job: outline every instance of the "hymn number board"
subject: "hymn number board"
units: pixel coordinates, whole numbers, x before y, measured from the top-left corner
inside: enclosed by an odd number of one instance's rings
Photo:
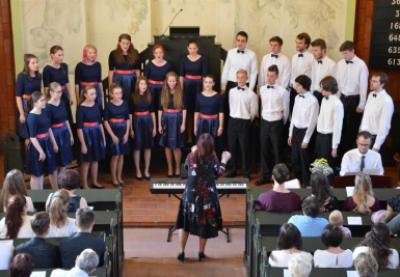
[[[395,71],[400,70],[400,0],[375,0],[374,4],[371,39],[371,47],[369,63],[369,67],[373,69],[388,70]]]

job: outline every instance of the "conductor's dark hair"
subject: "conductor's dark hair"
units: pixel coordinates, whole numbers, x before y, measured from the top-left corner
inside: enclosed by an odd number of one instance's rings
[[[302,86],[305,90],[309,91],[311,86],[311,80],[308,76],[304,75],[298,75],[300,76],[296,77],[295,82],[296,82]]]
[[[336,80],[333,76],[325,76],[320,82],[320,86],[321,86],[323,90],[331,92],[332,94],[336,94],[338,91],[338,84]]]
[[[339,52],[348,51],[354,51],[354,43],[351,41],[346,41],[342,43],[339,49],[341,51]]]
[[[300,40],[304,40],[305,43],[307,48],[308,48],[311,42],[311,38],[309,34],[305,32],[301,32],[303,33],[299,33],[296,38]]]
[[[311,46],[314,47],[319,47],[324,50],[325,49],[327,49],[327,46],[325,40],[324,40],[320,38],[318,38],[311,42]]]
[[[276,181],[277,182],[280,184],[282,184],[290,179],[290,172],[288,168],[285,164],[281,163],[274,165],[272,172],[272,175]]]
[[[302,205],[302,209],[304,214],[313,218],[317,217],[319,213],[320,208],[320,204],[318,200],[315,196],[311,195],[304,199]]]
[[[371,133],[367,131],[360,131],[357,135],[357,139],[360,137],[362,137],[366,139],[371,139],[372,137]]]
[[[273,72],[277,75],[279,75],[279,70],[277,66],[277,65],[274,64],[270,66],[269,65],[268,70],[269,72]]]
[[[281,226],[278,239],[278,249],[281,250],[289,249],[294,247],[300,250],[302,246],[302,241],[301,234],[297,227],[293,224],[289,223],[285,223]]]
[[[248,34],[244,31],[239,31],[236,35],[236,37],[241,36],[246,38],[246,42],[248,39]]]
[[[281,37],[277,36],[274,36],[269,39],[270,44],[272,42],[276,42],[280,45],[283,45],[283,41]]]

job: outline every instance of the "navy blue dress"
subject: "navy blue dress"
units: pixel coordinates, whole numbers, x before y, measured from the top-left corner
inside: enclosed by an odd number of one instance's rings
[[[89,107],[81,105],[77,108],[76,120],[76,124],[78,129],[82,129],[85,142],[87,149],[87,154],[81,154],[81,160],[84,162],[93,162],[98,161],[104,159],[105,155],[105,147],[101,130],[101,126],[102,120],[100,109],[97,104],[92,105],[94,106]]]
[[[161,124],[163,132],[160,138],[160,143],[159,141],[160,146],[165,147],[172,149],[181,148],[185,145],[185,132],[181,133],[180,129],[183,119],[183,115],[182,111],[185,107],[178,109],[175,107],[172,94],[169,95],[168,107],[163,107],[160,100],[160,104],[159,108],[162,112]]]
[[[150,149],[153,145],[153,123],[151,113],[155,111],[152,108],[152,103],[148,104],[145,100],[145,96],[140,96],[139,103],[135,104],[134,102],[131,106],[131,110],[133,117],[132,127],[133,127],[135,137],[134,138],[134,150]]]
[[[93,64],[91,66],[81,62],[76,65],[75,72],[75,85],[79,85],[79,90],[80,96],[83,89],[87,86],[93,86],[96,90],[96,103],[101,107],[103,107],[103,101],[102,96],[100,92],[100,88],[99,83],[102,83],[101,76],[101,65],[98,61]]]
[[[184,77],[183,87],[184,93],[184,102],[188,112],[193,113],[195,109],[196,98],[198,94],[202,92],[202,77],[205,77],[208,73],[208,65],[207,60],[203,55],[197,60],[193,62],[186,56],[185,56],[181,64],[180,72],[179,76]]]
[[[67,114],[64,106],[61,102],[58,106],[48,103],[46,106],[45,112],[50,120],[52,130],[54,137],[60,151],[56,155],[56,162],[58,167],[62,167],[66,166],[71,162],[73,158],[70,133],[67,125],[66,124],[67,118]]]
[[[25,73],[21,71],[18,75],[16,82],[16,96],[21,97],[22,101],[23,108],[25,115],[25,119],[32,108],[31,94],[36,91],[41,91],[41,75],[36,73],[36,76],[32,78]],[[16,119],[17,133],[22,139],[28,139],[29,137],[28,131],[26,123],[21,123],[19,119],[20,114],[17,108],[17,115]]]
[[[219,125],[219,113],[223,113],[224,111],[223,103],[221,95],[217,93],[214,96],[208,97],[201,93],[197,97],[195,112],[199,113],[197,124],[197,137],[204,133],[208,133],[212,135],[215,139],[217,137],[217,133]]]
[[[157,110],[159,104],[161,92],[164,81],[166,79],[166,75],[170,70],[171,72],[171,67],[169,63],[167,61],[165,65],[159,66],[155,65],[152,61],[149,61],[146,65],[144,69],[144,75],[148,80],[148,84],[152,95],[153,111]]]
[[[140,68],[139,60],[137,60],[133,63],[129,63],[127,55],[123,55],[124,61],[123,63],[118,63],[115,58],[116,50],[110,51],[108,62],[110,71],[114,71],[113,74],[113,83],[120,85],[123,89],[123,97],[125,102],[129,103],[130,98],[135,86],[136,81],[137,77],[134,72],[134,70],[139,70]]]
[[[68,66],[66,63],[62,63],[59,68],[54,68],[53,66],[47,65],[44,67],[43,72],[43,83],[44,87],[49,87],[50,82],[55,82],[59,83],[62,87],[63,94],[62,95],[61,99],[65,106],[65,108],[67,112],[69,122],[72,123],[72,113],[70,105],[70,101],[69,97],[67,84],[69,83],[68,70]]]
[[[29,156],[28,173],[37,177],[45,175],[52,174],[56,169],[56,164],[55,155],[52,142],[49,136],[50,121],[43,110],[41,114],[37,114],[30,112],[27,118],[27,123],[29,135],[30,138],[36,138],[41,146],[47,158],[43,161],[39,161],[39,153],[31,142],[28,147]]]
[[[129,153],[129,143],[123,143],[123,138],[126,132],[127,125],[127,121],[129,118],[129,108],[127,103],[125,102],[118,106],[110,102],[109,101],[106,105],[104,112],[104,120],[108,122],[113,132],[119,139],[119,144],[114,144],[110,136],[107,136],[108,140],[108,144],[112,155],[124,155]]]

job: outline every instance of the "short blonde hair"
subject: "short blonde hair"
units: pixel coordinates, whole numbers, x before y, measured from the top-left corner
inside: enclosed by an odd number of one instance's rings
[[[244,69],[238,69],[236,73],[236,75],[241,74],[246,74],[244,75],[248,76],[248,74],[246,70]]]
[[[329,222],[334,225],[336,226],[340,226],[343,225],[343,216],[340,210],[335,210],[331,212],[329,216]]]
[[[311,255],[307,253],[301,252],[302,253],[295,254],[289,261],[288,265],[288,269],[292,277],[307,277],[310,275],[312,268],[312,257]]]

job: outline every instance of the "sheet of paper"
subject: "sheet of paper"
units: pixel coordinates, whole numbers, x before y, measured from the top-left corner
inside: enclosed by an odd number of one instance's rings
[[[359,275],[357,271],[347,271],[347,277],[359,277]]]
[[[33,271],[30,275],[30,277],[46,277],[46,271]]]
[[[353,194],[354,190],[354,186],[346,186],[346,191],[347,197],[351,197]]]
[[[298,179],[293,179],[288,181],[287,180],[284,184],[284,187],[287,189],[299,189],[301,188],[300,183]]]
[[[348,225],[362,225],[362,218],[358,216],[348,216],[347,219]]]
[[[292,276],[289,271],[288,269],[284,269],[283,273],[283,277],[292,277]]]

